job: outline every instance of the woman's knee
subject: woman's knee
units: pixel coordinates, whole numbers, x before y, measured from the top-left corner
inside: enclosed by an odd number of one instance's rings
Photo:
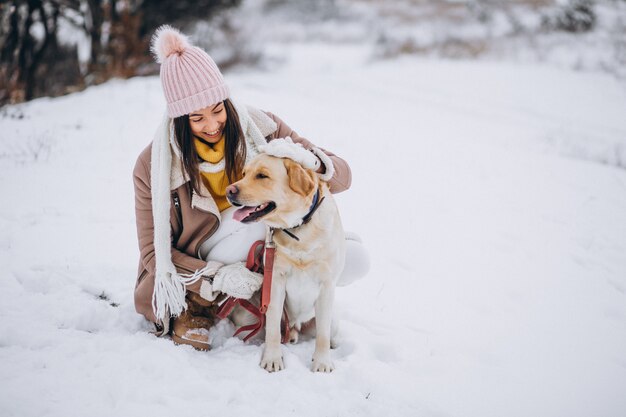
[[[225,264],[230,264],[246,260],[248,252],[253,243],[259,240],[263,240],[265,236],[265,226],[261,223],[254,223],[238,229],[223,238],[213,246],[206,256],[206,259],[216,260]]]

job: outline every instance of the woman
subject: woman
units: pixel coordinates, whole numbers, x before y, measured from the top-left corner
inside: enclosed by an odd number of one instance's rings
[[[318,172],[321,178],[329,183],[331,192],[336,193],[350,188],[351,172],[346,162],[330,152],[321,150],[297,134],[273,114],[231,102],[229,91],[218,68],[208,54],[199,48],[192,46],[184,35],[169,26],[161,26],[153,37],[152,50],[161,66],[160,75],[167,104],[167,114],[158,129],[153,141],[139,156],[134,171],[136,214],[140,259],[135,295],[136,310],[156,325],[156,335],[170,334],[175,342],[194,346],[199,349],[209,349],[209,329],[212,325],[217,302],[227,295],[248,299],[261,286],[262,276],[246,269],[243,262],[251,244],[264,236],[264,227],[258,223],[247,225],[232,220],[232,209],[225,195],[226,187],[240,178],[245,162],[260,152],[259,148],[271,140],[288,136],[315,154],[321,162]],[[345,282],[364,275],[369,267],[367,255],[359,243],[354,240],[348,245],[347,266],[341,279]]]

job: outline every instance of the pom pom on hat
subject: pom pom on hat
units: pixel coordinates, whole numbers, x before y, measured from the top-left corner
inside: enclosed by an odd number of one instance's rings
[[[168,25],[163,25],[156,30],[151,41],[151,51],[160,65],[160,77],[167,105],[168,114],[170,118],[175,118],[207,107],[216,104],[230,97],[229,90],[218,67],[211,57],[202,49],[192,44],[189,38],[176,29]]]
[[[183,53],[186,49],[191,47],[188,37],[176,29],[168,25],[163,25],[156,30],[151,40],[151,46],[150,48],[158,63],[161,64],[170,56],[175,53],[179,55]]]

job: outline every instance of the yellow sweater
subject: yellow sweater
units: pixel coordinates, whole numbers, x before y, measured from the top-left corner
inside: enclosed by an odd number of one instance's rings
[[[225,196],[225,189],[229,184],[225,169],[216,173],[200,172],[204,184],[211,194],[221,212],[231,206]],[[218,142],[210,146],[196,138],[194,142],[196,150],[200,158],[205,161],[216,164],[224,158],[225,140],[223,135]]]

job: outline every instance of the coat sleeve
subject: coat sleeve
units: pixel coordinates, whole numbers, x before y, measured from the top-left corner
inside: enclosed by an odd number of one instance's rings
[[[328,183],[331,193],[339,193],[350,188],[352,179],[351,170],[346,161],[331,152],[324,149],[320,148],[332,161],[335,171],[332,177]],[[269,112],[265,112],[278,126],[277,130],[270,136],[270,139],[283,138],[289,136],[293,139],[294,142],[300,143],[307,149],[317,147],[305,138],[299,135],[277,116]]]
[[[156,322],[152,307],[152,297],[154,286],[155,266],[154,229],[152,209],[150,182],[150,168],[140,156],[135,166],[133,174],[135,197],[135,206],[137,233],[140,255],[140,261],[145,271],[145,276],[138,283],[135,289],[135,306],[137,311],[145,316],[148,320]],[[172,261],[179,273],[188,274],[205,267],[207,262],[188,255],[173,247],[171,251]],[[186,287],[189,291],[199,292],[201,283],[198,281]],[[221,264],[215,262],[215,272]]]

